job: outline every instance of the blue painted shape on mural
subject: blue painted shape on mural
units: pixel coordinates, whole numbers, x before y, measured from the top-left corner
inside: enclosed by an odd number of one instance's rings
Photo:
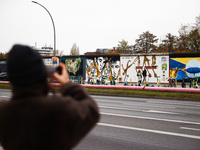
[[[175,68],[180,69],[181,69],[185,68],[185,64],[182,63],[172,59],[170,59],[170,69],[177,69]]]
[[[184,71],[178,71],[177,73],[177,77],[175,78],[176,80],[180,80],[188,78],[188,77]]]
[[[191,68],[187,68],[186,71],[190,73],[199,73],[200,72],[200,68],[196,67],[189,67]]]

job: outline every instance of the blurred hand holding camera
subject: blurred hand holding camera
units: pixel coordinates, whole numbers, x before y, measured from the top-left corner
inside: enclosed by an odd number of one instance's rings
[[[53,76],[59,83],[64,84],[68,83],[69,81],[69,75],[66,67],[65,64],[61,63],[57,66],[61,68],[61,74],[60,74],[56,72],[53,73]]]

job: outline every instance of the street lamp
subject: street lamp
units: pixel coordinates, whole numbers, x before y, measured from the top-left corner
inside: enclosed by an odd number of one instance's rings
[[[52,17],[50,13],[44,6],[39,3],[35,1],[32,1],[32,2],[41,6],[47,11],[50,16],[50,17],[52,21],[54,33],[54,56],[56,56],[56,36],[55,25]]]

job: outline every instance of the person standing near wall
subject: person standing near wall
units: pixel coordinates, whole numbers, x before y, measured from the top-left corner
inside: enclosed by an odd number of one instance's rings
[[[146,83],[146,79],[147,73],[146,68],[145,66],[142,74],[143,74],[143,80],[145,86]]]
[[[141,86],[142,76],[141,70],[138,70],[137,74],[138,78],[138,86]]]

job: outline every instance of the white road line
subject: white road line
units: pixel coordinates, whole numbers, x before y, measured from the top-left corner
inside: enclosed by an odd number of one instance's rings
[[[145,112],[155,113],[168,114],[179,114],[184,115],[181,113],[170,112],[160,111],[152,110],[148,110],[146,111],[142,111]]]
[[[134,99],[135,100],[135,98],[132,97],[113,97],[113,96],[91,96],[96,99],[102,100],[102,97],[107,98],[110,100],[110,99],[113,99],[116,100],[116,99],[120,99],[120,100],[133,100]],[[136,100],[139,101],[139,100]],[[139,99],[137,98],[137,99]]]
[[[12,96],[0,96],[2,98],[10,98]]]
[[[129,108],[124,108],[114,107],[108,106],[104,106],[100,105],[102,106],[99,105],[99,108],[113,109],[118,110],[122,110],[137,111],[150,113],[154,113],[167,114],[173,114],[186,115],[182,113],[170,112],[163,111],[149,110],[135,109]]]
[[[163,105],[157,106],[153,105],[150,107],[159,108],[166,108],[175,109],[177,107],[167,106],[161,106]],[[124,103],[122,104],[126,105],[131,106],[129,105],[136,106],[148,106],[148,107],[150,106],[145,103],[143,104],[138,104],[140,105],[136,104]]]
[[[146,117],[138,116],[124,115],[119,114],[105,113],[101,112],[102,115],[107,115],[111,116],[124,117],[132,118],[143,119],[153,120],[160,121],[172,122],[179,123],[191,124],[200,125],[200,122],[196,122],[184,121],[178,120],[164,119],[160,118]]]
[[[199,108],[200,105],[197,104],[185,103],[171,102],[166,102],[162,101],[164,102],[158,101],[147,101],[147,103],[159,104],[163,104],[174,105],[189,106],[198,106]]]
[[[112,124],[98,123],[98,125],[103,126],[118,128],[125,129],[134,130],[148,132],[160,134],[170,135],[173,136],[177,136],[186,138],[199,139],[200,139],[200,136],[190,135],[186,134],[176,133],[164,131],[155,130],[140,128],[132,127],[117,125]]]
[[[101,103],[101,102],[105,103],[109,103],[122,105],[123,103],[122,102],[114,101],[97,101],[95,102]]]
[[[136,111],[143,112],[154,113],[169,114],[174,114],[185,115],[181,113],[169,112],[160,111],[152,110],[144,110],[138,109],[124,108],[115,107],[105,106],[99,106],[99,108],[113,109],[117,110],[121,110]]]
[[[127,108],[120,108],[116,107],[104,106],[98,106],[101,108],[116,109],[117,110],[125,110],[134,111],[138,111],[142,112],[144,110],[139,109],[135,109]]]
[[[192,128],[184,127],[180,127],[180,129],[191,130],[196,131],[200,131],[200,129]]]

